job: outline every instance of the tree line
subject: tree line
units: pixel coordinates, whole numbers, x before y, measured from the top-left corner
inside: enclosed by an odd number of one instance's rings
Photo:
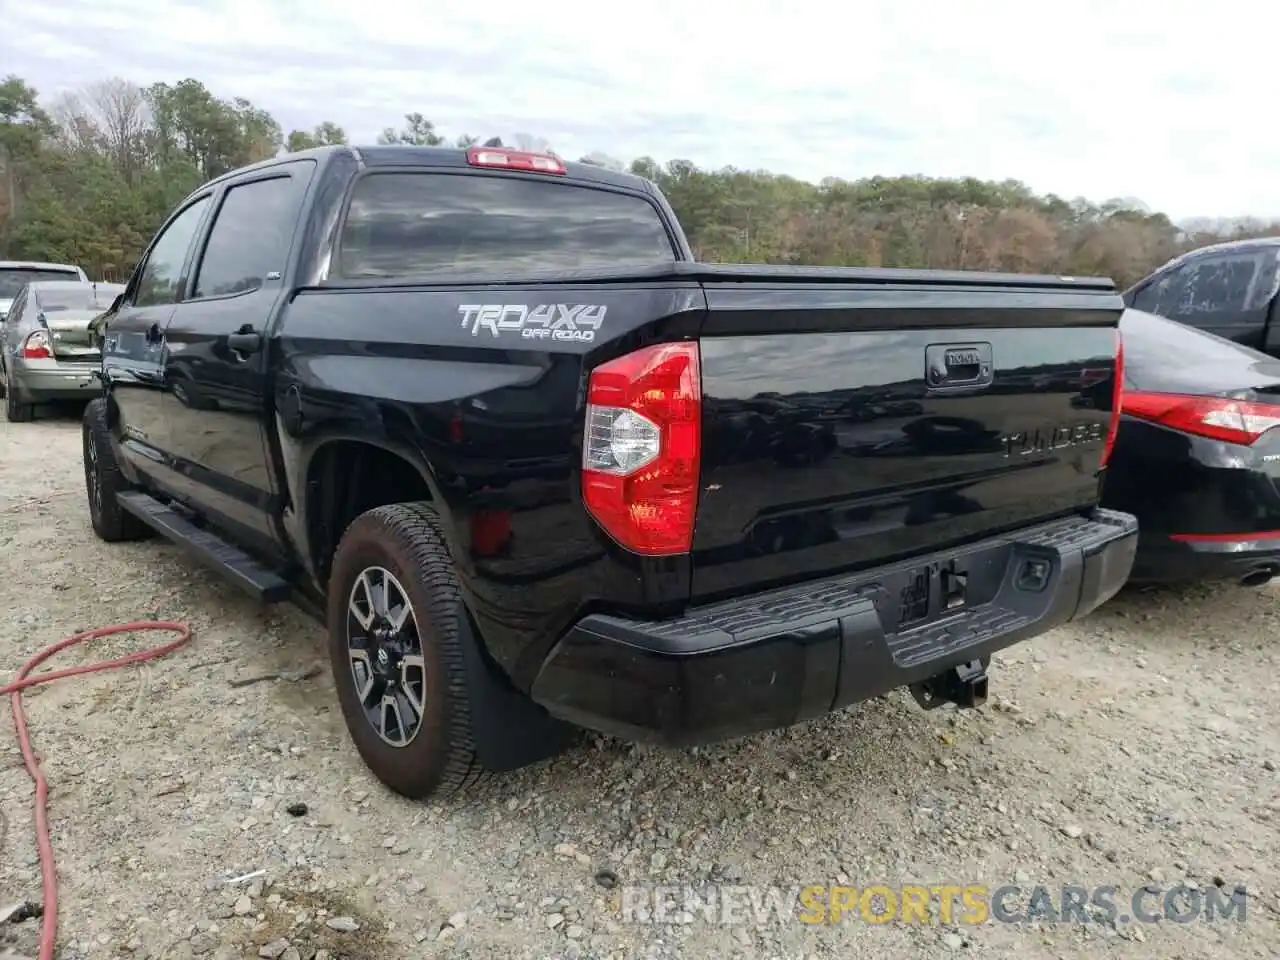
[[[734,168],[702,169],[682,158],[662,163],[646,156],[626,165],[600,152],[581,160],[637,173],[655,181],[672,203],[700,260],[720,261],[995,270],[1107,276],[1126,286],[1179,252],[1227,238],[1280,234],[1280,222],[1249,220],[1187,228],[1133,200],[1092,201],[1039,194],[1018,180],[881,176],[852,180],[830,177],[816,184],[764,171]],[[269,112],[242,98],[221,99],[195,78],[143,87],[119,78],[106,79],[77,92],[46,100],[24,79],[10,75],[0,83],[0,259],[33,259],[78,263],[97,279],[126,279],[149,238],[178,201],[204,181],[248,163],[320,145],[347,143],[347,133],[332,121],[286,132]],[[421,113],[411,113],[378,136],[379,143],[467,146],[482,141],[474,135],[447,136]],[[519,133],[509,146],[551,149],[543,140]]]

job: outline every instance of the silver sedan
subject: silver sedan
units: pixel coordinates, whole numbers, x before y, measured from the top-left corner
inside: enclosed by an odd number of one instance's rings
[[[100,365],[100,349],[91,342],[89,323],[106,309],[125,286],[118,284],[66,281],[36,281],[21,288],[0,328],[0,390],[5,395],[7,417],[12,423],[32,420],[36,403],[60,400],[91,399],[101,387],[97,375]]]

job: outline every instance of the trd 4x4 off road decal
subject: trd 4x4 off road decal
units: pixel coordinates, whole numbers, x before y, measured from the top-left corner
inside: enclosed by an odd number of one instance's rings
[[[547,304],[530,307],[518,304],[465,304],[458,307],[462,327],[469,328],[472,336],[479,336],[481,331],[487,331],[494,337],[499,337],[505,332],[518,332],[523,339],[592,342],[596,333],[601,327],[607,311],[606,305],[576,304]]]

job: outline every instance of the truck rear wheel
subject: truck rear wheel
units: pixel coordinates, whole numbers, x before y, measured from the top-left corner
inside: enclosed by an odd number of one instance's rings
[[[117,494],[129,490],[131,486],[119,469],[111,444],[106,415],[106,401],[97,397],[86,406],[82,423],[83,459],[87,495],[91,524],[96,535],[105,542],[119,542],[145,539],[151,536],[151,530],[140,520],[122,508],[116,498]]]
[[[328,621],[330,657],[341,708],[352,740],[366,765],[389,788],[413,800],[454,794],[479,784],[488,774],[476,757],[461,641],[463,608],[451,557],[435,510],[425,503],[380,506],[359,516],[346,531],[337,549],[329,582]]]

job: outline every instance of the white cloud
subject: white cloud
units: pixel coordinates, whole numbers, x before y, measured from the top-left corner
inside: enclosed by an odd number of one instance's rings
[[[568,156],[601,150],[618,157],[689,158],[700,165],[758,167],[810,179],[913,173],[1022,179],[1039,190],[1096,199],[1133,195],[1173,215],[1279,215],[1280,126],[1272,118],[1274,82],[1267,50],[1280,20],[1280,8],[1241,0],[1107,3],[1083,0],[1064,6],[1001,0],[862,0],[858,4],[665,0],[611,7],[594,0],[496,0],[458,5],[389,0],[360,5],[334,0],[198,0],[161,4],[133,0],[8,0],[4,65],[50,95],[114,74],[144,83],[195,76],[221,96],[240,95],[271,111],[287,129],[333,119],[363,142],[410,111],[420,111],[450,134],[535,132]]]

